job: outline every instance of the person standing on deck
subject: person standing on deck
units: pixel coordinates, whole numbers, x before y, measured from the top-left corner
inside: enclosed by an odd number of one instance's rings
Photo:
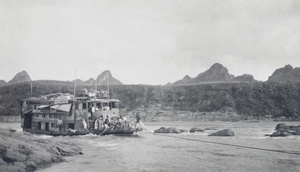
[[[139,127],[142,126],[144,127],[144,125],[141,120],[140,118],[140,114],[138,111],[136,114],[136,131],[138,131]]]
[[[99,127],[98,125],[98,130],[102,131],[102,129],[103,131],[105,126],[104,125],[103,117],[100,117],[98,123]]]
[[[89,130],[87,128],[87,124],[85,120],[86,119],[82,119],[82,125],[85,130]]]
[[[96,109],[95,108],[94,104],[92,107],[92,114],[94,114]]]

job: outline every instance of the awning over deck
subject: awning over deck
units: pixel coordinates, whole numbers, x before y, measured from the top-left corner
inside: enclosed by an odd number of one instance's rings
[[[50,107],[50,105],[42,105],[38,106],[38,110],[39,109]]]
[[[57,107],[61,106],[59,105],[55,105],[50,107],[52,109],[57,109]]]
[[[53,109],[54,109],[65,112],[70,112],[70,111],[72,104],[62,104],[60,105],[55,105],[50,107]]]
[[[41,100],[41,98],[33,97],[23,100],[24,101],[28,102],[30,104],[40,104]]]
[[[97,99],[95,100],[90,100],[87,102],[98,103],[105,103],[116,102],[120,102],[120,100],[116,99]]]

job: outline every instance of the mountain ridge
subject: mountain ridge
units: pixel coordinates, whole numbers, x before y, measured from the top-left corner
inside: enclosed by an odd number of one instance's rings
[[[13,79],[8,82],[8,84],[15,84],[25,82],[31,81],[31,79],[27,72],[24,70],[20,72],[15,75]]]
[[[182,79],[174,82],[173,85],[186,84],[196,84],[205,83],[224,82],[257,82],[252,75],[248,74],[241,75],[236,77],[228,72],[228,69],[221,64],[219,63],[215,63],[207,70],[203,72],[198,74],[195,78],[191,78],[191,77],[187,75]]]
[[[253,75],[247,74],[240,75],[235,77],[235,76],[229,73],[228,69],[219,63],[215,63],[207,70],[203,72],[198,74],[197,76],[193,78],[186,74],[183,78],[172,83],[170,82],[167,84],[168,86],[173,85],[184,85],[212,83],[229,82],[227,83],[236,82],[246,82],[244,83],[261,82],[254,79]],[[276,69],[271,76],[269,76],[268,80],[263,82],[300,82],[300,67],[293,67],[289,64],[281,68]],[[97,85],[106,85],[108,80],[109,85],[124,85],[122,82],[112,76],[111,72],[108,69],[99,74],[96,79],[92,78],[88,79],[89,80],[84,81],[80,79],[76,79],[76,84],[84,86],[95,86],[95,82],[97,82]],[[14,78],[7,82],[4,80],[0,80],[0,87],[6,86],[19,83],[25,82],[32,81],[30,77],[27,72],[24,70],[15,75]],[[75,80],[71,81],[47,80],[34,80],[37,81],[41,81],[45,83],[53,84],[58,83],[74,83]]]
[[[268,78],[267,82],[300,82],[300,67],[296,68],[298,67],[293,68],[293,66],[289,65],[287,65],[283,67],[275,70],[272,75]]]

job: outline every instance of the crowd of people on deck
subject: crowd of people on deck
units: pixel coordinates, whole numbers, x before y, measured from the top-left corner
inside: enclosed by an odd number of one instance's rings
[[[127,121],[126,117],[112,117],[110,120],[108,116],[107,115],[105,121],[101,115],[100,118],[96,119],[94,122],[94,130],[127,130],[132,128],[133,127],[132,124]]]
[[[99,131],[106,132],[104,131],[119,130],[127,130],[134,129],[137,131],[139,127],[143,126],[145,125],[141,122],[140,115],[138,114],[136,114],[136,123],[127,121],[127,118],[125,117],[119,116],[121,117],[116,116],[109,118],[108,114],[104,120],[103,116],[102,114],[99,118],[93,119],[90,116],[89,118],[88,125],[83,118],[82,122],[83,128],[90,130]]]

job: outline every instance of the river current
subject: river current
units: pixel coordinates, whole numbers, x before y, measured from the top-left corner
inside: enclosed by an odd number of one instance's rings
[[[277,138],[264,136],[273,132],[278,122],[262,121],[244,122],[177,122],[151,123],[145,124],[145,130],[134,135],[130,136],[116,136],[112,135],[104,136],[88,135],[82,136],[64,137],[38,136],[48,139],[56,139],[76,143],[82,147],[83,155],[79,155],[65,158],[66,162],[55,164],[47,168],[39,169],[40,172],[65,172],[102,171],[106,172],[115,171],[129,172],[152,171],[173,171],[177,172],[202,171],[237,171],[241,172],[258,171],[300,171],[300,136],[278,137]],[[179,129],[189,129],[193,127],[206,128],[210,129],[200,133],[166,134],[153,134],[154,130],[162,126],[169,127],[175,127]],[[208,137],[208,134],[227,128],[232,129],[235,133],[235,137]],[[300,125],[300,123],[292,123],[285,123],[291,125]],[[6,124],[11,126],[14,124]]]

